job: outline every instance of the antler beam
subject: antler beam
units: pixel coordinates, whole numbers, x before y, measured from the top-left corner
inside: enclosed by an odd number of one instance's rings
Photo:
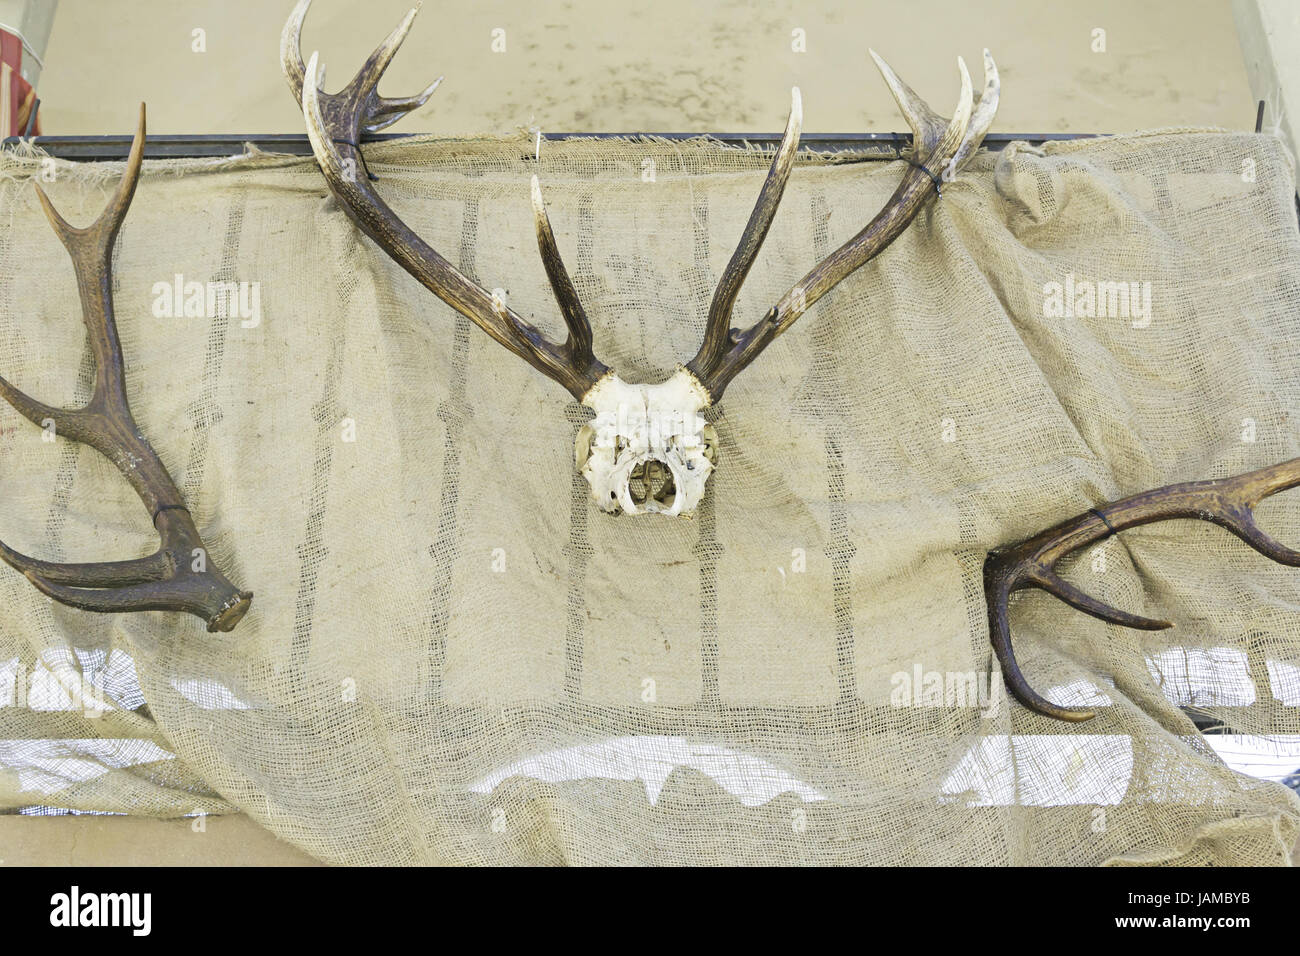
[[[299,0],[282,33],[281,63],[290,87],[302,106],[309,140],[331,191],[345,212],[380,248],[437,297],[469,319],[499,343],[581,399],[608,370],[592,353],[590,327],[565,274],[566,295],[559,295],[569,335],[565,343],[556,344],[481,286],[470,280],[404,224],[380,196],[362,170],[366,169],[359,147],[359,135],[383,129],[424,104],[441,82],[441,77],[415,96],[393,99],[378,96],[377,84],[409,31],[417,11],[413,8],[363,65],[349,84],[336,94],[323,93],[324,71],[315,52],[304,67],[300,50],[301,29],[312,0]],[[549,226],[538,223],[538,239],[552,284],[563,271]]]
[[[913,132],[913,160],[886,206],[860,232],[815,267],[758,322],[743,331],[729,327],[736,295],[761,245],[773,217],[788,175],[790,158],[779,151],[741,241],[722,277],[710,308],[704,340],[695,358],[686,366],[706,388],[713,402],[719,400],[728,383],[821,297],[884,250],[916,217],[931,191],[944,177],[951,178],[980,145],[995,115],[1000,93],[1000,79],[991,53],[984,51],[985,87],[975,106],[970,76],[962,58],[957,58],[962,87],[952,120],[944,122],[874,51],[870,52]],[[799,105],[797,95],[791,121],[794,126]]]
[[[1078,610],[1110,623],[1148,631],[1172,627],[1170,622],[1142,617],[1113,607],[1090,596],[1058,575],[1054,567],[1062,557],[1128,528],[1171,519],[1196,519],[1212,522],[1232,532],[1256,550],[1277,563],[1300,567],[1300,552],[1286,547],[1257,527],[1253,510],[1265,497],[1300,485],[1300,458],[1292,460],[1230,478],[1169,485],[1090,510],[1023,541],[990,552],[984,564],[984,582],[991,640],[1010,692],[1027,708],[1049,717],[1072,722],[1086,721],[1095,716],[1095,711],[1060,707],[1033,690],[1016,661],[1010,633],[1008,602],[1013,591],[1033,587],[1044,590]]]
[[[324,75],[315,53],[305,65],[300,52],[301,30],[311,0],[299,0],[282,33],[281,55],[285,77],[304,114],[309,139],[334,198],[354,222],[413,277],[511,351],[568,389],[596,418],[581,428],[575,442],[575,464],[590,484],[594,503],[609,513],[690,515],[698,505],[717,460],[716,433],[699,412],[718,400],[729,382],[825,293],[888,246],[916,216],[941,176],[950,178],[979,145],[996,112],[1000,84],[992,57],[985,50],[985,87],[976,107],[966,66],[958,59],[962,83],[957,110],[950,121],[939,117],[876,56],[875,60],[914,132],[914,157],[886,207],[857,235],[815,268],[758,322],[743,332],[729,327],[735,303],[775,217],[798,147],[803,107],[796,87],[786,130],[740,240],[721,277],[709,309],[703,342],[695,358],[661,383],[627,384],[593,355],[591,325],[560,255],[537,178],[532,179],[531,194],[539,252],[569,335],[558,345],[462,274],[410,230],[385,203],[370,182],[358,144],[360,133],[380,130],[425,102],[438,83],[415,96],[392,100],[379,97],[375,86],[409,30],[417,10],[411,10],[346,87],[332,95],[319,90]]]
[[[110,459],[131,484],[151,514],[162,543],[158,551],[146,558],[99,563],[54,563],[28,557],[0,543],[0,558],[22,573],[44,594],[71,607],[100,612],[151,610],[183,610],[204,619],[210,631],[230,631],[250,607],[253,594],[237,589],[213,564],[178,488],[135,422],[126,399],[124,361],[113,316],[111,263],[113,246],[132,199],[141,169],[146,133],[144,104],[123,177],[109,205],[96,221],[83,229],[71,226],[57,212],[38,183],[35,188],[48,220],[71,255],[98,374],[90,400],[79,409],[59,409],[34,400],[0,377],[0,395],[36,425],[52,419],[58,435],[91,446]]]

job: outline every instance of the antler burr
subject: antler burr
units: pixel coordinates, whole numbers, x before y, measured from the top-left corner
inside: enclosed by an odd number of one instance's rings
[[[0,394],[22,415],[38,425],[53,420],[57,435],[91,446],[111,460],[131,484],[150,513],[160,537],[160,548],[147,558],[97,563],[54,563],[26,556],[0,543],[0,558],[22,573],[44,594],[71,607],[98,612],[153,610],[183,610],[204,619],[209,631],[230,631],[249,609],[253,594],[238,589],[214,566],[179,490],[132,416],[126,396],[124,362],[113,315],[111,261],[114,242],[131,203],[141,169],[146,135],[145,106],[141,105],[138,127],[123,176],[107,208],[95,222],[84,228],[71,227],[57,212],[38,183],[35,188],[47,218],[68,251],[73,264],[97,372],[92,396],[82,408],[60,409],[34,400],[0,377]]]
[[[1233,477],[1170,485],[1138,494],[1085,512],[1025,540],[988,553],[983,570],[991,640],[1010,692],[1026,707],[1040,714],[1075,723],[1093,718],[1096,711],[1060,707],[1034,691],[1018,665],[1011,640],[1008,603],[1012,592],[1036,586],[1082,612],[1111,623],[1149,631],[1170,628],[1171,622],[1147,618],[1116,608],[1092,597],[1059,576],[1054,566],[1067,554],[1135,526],[1179,518],[1209,521],[1230,531],[1260,553],[1280,564],[1300,567],[1300,552],[1285,547],[1257,526],[1253,509],[1266,497],[1300,485],[1300,458]]]

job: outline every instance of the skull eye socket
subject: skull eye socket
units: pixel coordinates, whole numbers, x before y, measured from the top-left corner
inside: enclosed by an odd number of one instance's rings
[[[711,465],[716,465],[718,454],[718,438],[716,430],[714,426],[710,424],[705,424],[700,432],[700,437],[703,448],[703,455],[709,461]]]
[[[580,428],[575,441],[575,462],[578,471],[582,471],[590,457],[591,447],[595,437],[595,430],[589,423]]]
[[[675,483],[672,472],[665,463],[655,459],[649,459],[634,466],[629,476],[628,487],[629,493],[634,503],[640,505],[651,499],[666,507],[671,507],[676,494]]]

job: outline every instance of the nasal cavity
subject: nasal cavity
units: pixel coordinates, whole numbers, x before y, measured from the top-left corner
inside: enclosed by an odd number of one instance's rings
[[[641,505],[652,499],[662,505],[671,506],[676,490],[672,472],[665,462],[654,459],[649,459],[636,465],[631,472],[629,480],[629,492],[634,503]]]

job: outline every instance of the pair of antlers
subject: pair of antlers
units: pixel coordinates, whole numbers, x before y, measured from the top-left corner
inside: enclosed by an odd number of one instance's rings
[[[144,104],[123,177],[102,216],[85,228],[72,227],[56,212],[38,183],[36,189],[46,215],[72,258],[97,371],[93,394],[82,408],[60,409],[35,400],[0,377],[0,395],[36,425],[54,424],[57,434],[95,448],[115,463],[149,510],[161,547],[151,556],[122,561],[64,564],[30,557],[0,543],[0,558],[25,575],[42,593],[69,606],[92,611],[181,610],[203,618],[210,631],[231,631],[247,612],[253,595],[237,588],[214,566],[178,488],[134,420],[126,397],[124,361],[113,315],[111,255],[141,172],[145,138]],[[342,92],[330,95],[318,90],[324,70],[302,62],[297,41],[311,0],[300,0],[284,29],[281,52],[285,73],[306,117],[308,136],[333,193],[353,220],[416,279],[506,347],[580,398],[610,370],[593,355],[590,325],[558,250],[535,176],[531,185],[539,250],[569,334],[563,345],[550,342],[537,329],[458,271],[402,223],[366,180],[345,175],[339,145],[359,159],[359,135],[383,129],[426,101],[439,82],[413,97],[380,98],[376,85],[410,27],[416,12],[412,9]],[[933,170],[954,169],[977,149],[995,114],[999,88],[995,64],[985,51],[986,85],[976,108],[966,65],[959,59],[961,97],[951,122],[939,117],[873,53],[915,135],[916,156],[926,158],[909,169],[885,208],[857,235],[814,269],[758,322],[742,332],[729,326],[738,291],[756,258],[777,209],[797,151],[801,117],[800,93],[794,89],[789,122],[744,233],[717,287],[710,309],[703,343],[688,367],[716,402],[731,379],[826,292],[885,248],[916,217],[937,177]]]
[[[409,229],[379,195],[367,176],[353,174],[360,167],[359,136],[385,128],[428,101],[440,79],[415,96],[388,99],[377,94],[377,84],[409,31],[418,9],[412,9],[342,90],[332,94],[321,91],[325,71],[315,52],[304,65],[300,48],[301,30],[312,0],[299,0],[284,27],[280,49],[283,71],[303,112],[312,149],[333,194],[346,213],[381,249],[437,297],[470,320],[500,344],[567,389],[579,402],[609,370],[593,353],[591,327],[557,247],[536,176],[532,180],[532,201],[539,252],[569,335],[562,345],[549,341],[535,327],[468,278]],[[730,381],[828,291],[884,250],[915,218],[941,174],[959,168],[979,146],[996,113],[1000,84],[994,60],[984,51],[985,87],[975,102],[969,73],[960,57],[961,94],[952,120],[942,119],[875,54],[871,53],[913,131],[915,160],[884,208],[867,226],[809,272],[758,321],[744,330],[731,328],[732,313],[740,288],[754,263],[776,213],[797,152],[802,117],[800,93],[794,88],[788,124],[743,234],[715,289],[700,350],[686,366],[716,403]]]

